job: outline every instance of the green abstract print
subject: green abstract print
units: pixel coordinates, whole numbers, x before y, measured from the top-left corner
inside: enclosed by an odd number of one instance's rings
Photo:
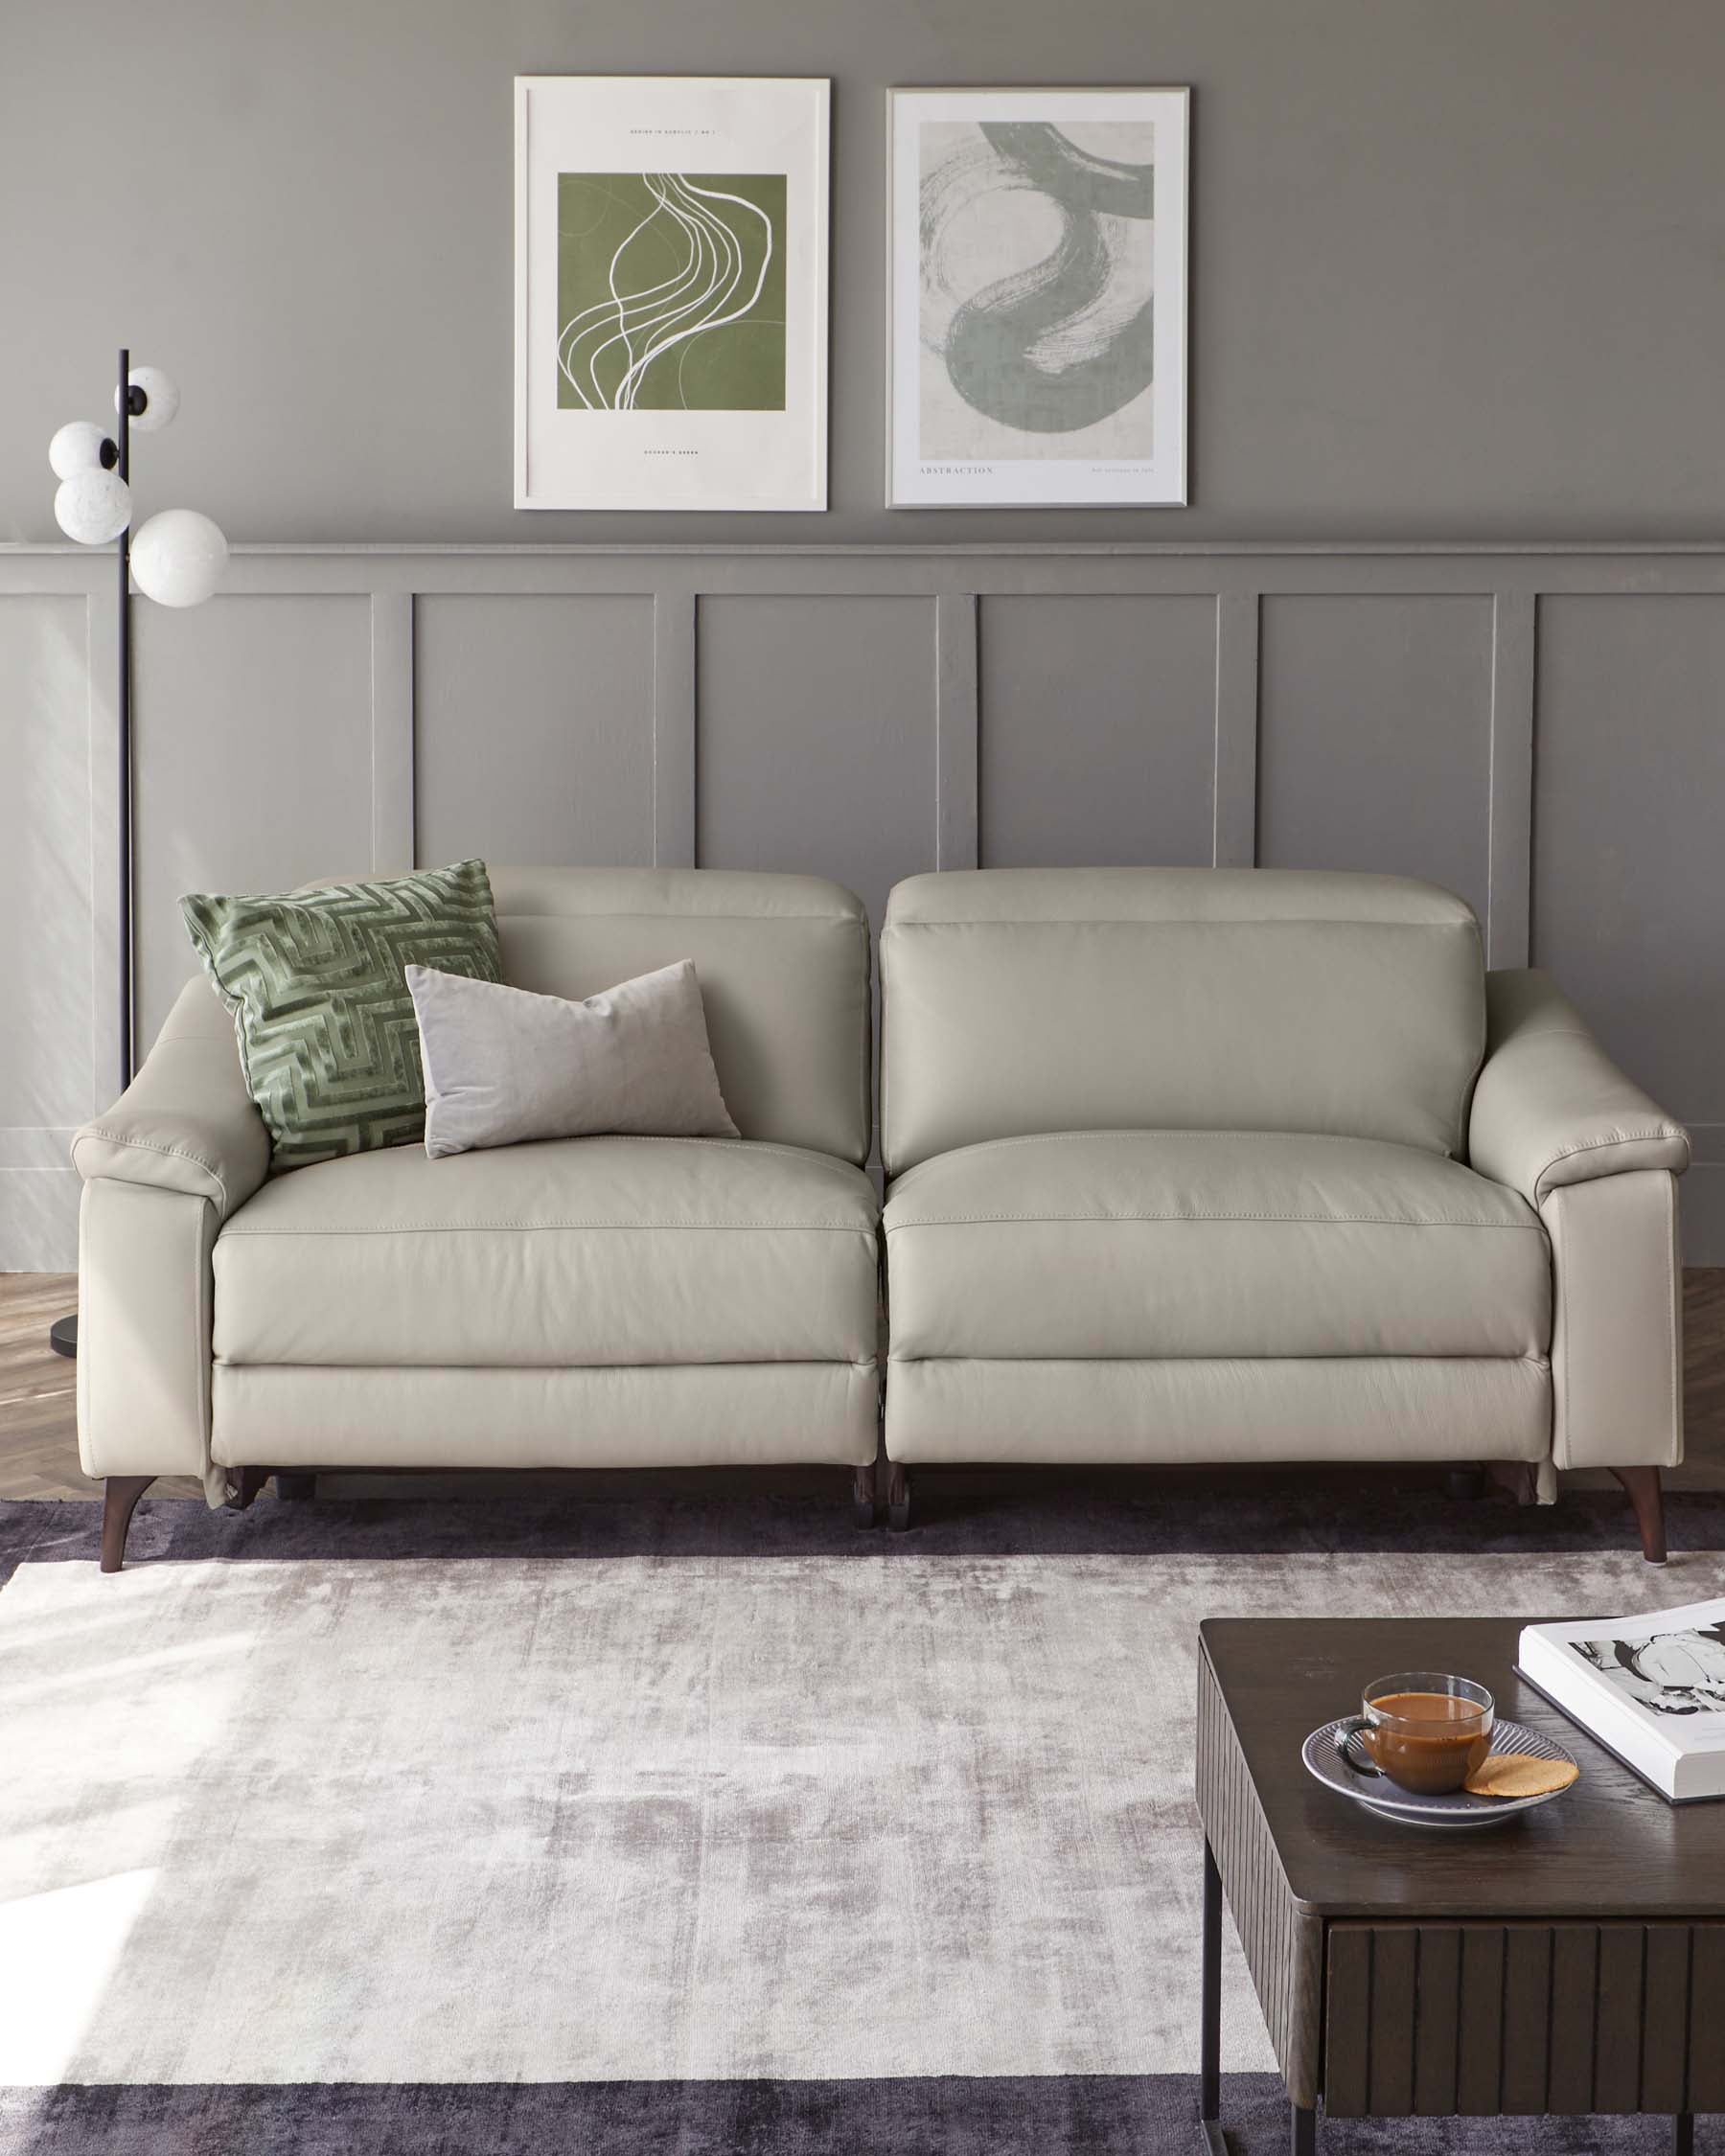
[[[559,174],[558,403],[561,410],[783,411],[786,392],[786,178],[784,174],[563,173]]]

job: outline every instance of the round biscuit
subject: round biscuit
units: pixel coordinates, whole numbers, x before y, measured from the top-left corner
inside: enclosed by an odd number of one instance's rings
[[[1509,1799],[1548,1794],[1567,1788],[1578,1778],[1579,1770],[1574,1762],[1542,1758],[1530,1754],[1492,1754],[1466,1779],[1463,1786],[1469,1794]]]

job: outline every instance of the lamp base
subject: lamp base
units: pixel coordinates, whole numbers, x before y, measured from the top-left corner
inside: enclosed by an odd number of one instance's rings
[[[64,1357],[75,1359],[78,1353],[78,1315],[75,1313],[56,1320],[50,1328],[49,1338],[52,1351]]]

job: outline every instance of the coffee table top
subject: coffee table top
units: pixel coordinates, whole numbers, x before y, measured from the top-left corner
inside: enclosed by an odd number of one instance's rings
[[[1522,1619],[1444,1617],[1364,1619],[1208,1618],[1200,1627],[1201,1644],[1228,1710],[1292,1893],[1312,1915],[1376,1919],[1686,1918],[1725,1915],[1725,1800],[1673,1807],[1513,1672]],[[1399,1824],[1349,1802],[1315,1780],[1302,1766],[1300,1747],[1314,1727],[1356,1709],[1363,1685],[1380,1675],[1410,1669],[1444,1670],[1474,1678],[1491,1689],[1500,1712],[1560,1738],[1581,1764],[1581,1780],[1561,1799],[1492,1827],[1460,1834]]]

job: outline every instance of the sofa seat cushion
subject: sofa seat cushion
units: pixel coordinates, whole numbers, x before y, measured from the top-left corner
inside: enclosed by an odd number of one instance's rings
[[[691,1365],[770,1361],[871,1362],[875,1353],[877,1199],[866,1176],[845,1161],[786,1146],[741,1140],[599,1136],[480,1151],[433,1161],[422,1150],[393,1149],[304,1169],[270,1181],[226,1223],[215,1248],[215,1355],[225,1365],[488,1366]]]
[[[1433,1152],[1379,1141],[1264,1132],[1111,1132],[1060,1134],[990,1141],[930,1158],[895,1181],[886,1206],[893,1361],[934,1358],[1545,1357],[1551,1338],[1551,1267],[1547,1236],[1520,1196]]]

